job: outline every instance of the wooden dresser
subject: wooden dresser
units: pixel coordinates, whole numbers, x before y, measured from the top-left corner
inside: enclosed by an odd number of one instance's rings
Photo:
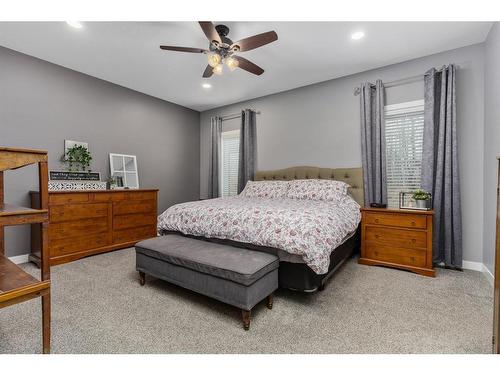
[[[156,236],[157,210],[157,189],[142,190],[109,190],[77,191],[50,191],[48,204],[49,214],[48,246],[51,265],[61,264],[91,255],[132,246],[137,242],[144,239]],[[39,260],[38,254],[40,246],[40,226],[33,223],[31,241],[32,252],[29,259],[38,264]],[[38,208],[39,202],[39,192],[30,192],[32,208]]]
[[[391,209],[362,208],[362,227],[361,256],[358,263],[368,265],[379,265],[403,269],[427,276],[436,276],[432,263],[432,227],[433,211],[426,211]]]

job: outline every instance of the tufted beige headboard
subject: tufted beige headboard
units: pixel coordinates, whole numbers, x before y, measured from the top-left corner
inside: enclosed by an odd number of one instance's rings
[[[351,187],[348,191],[354,199],[362,206],[364,206],[363,175],[362,168],[334,168],[336,169],[304,166],[299,166],[279,170],[259,171],[255,173],[255,180],[282,180],[305,179],[332,179],[348,183]]]

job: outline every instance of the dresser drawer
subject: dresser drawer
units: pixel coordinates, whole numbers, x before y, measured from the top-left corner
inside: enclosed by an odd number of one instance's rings
[[[54,257],[76,253],[82,251],[88,251],[109,245],[109,237],[107,233],[103,233],[94,235],[70,238],[52,239],[49,240],[50,256]]]
[[[130,201],[135,200],[133,201],[148,200],[156,200],[157,193],[153,191],[140,191],[127,190],[123,191],[109,193],[95,193],[93,199],[96,202],[106,202],[111,201],[115,202],[124,201]]]
[[[55,239],[77,237],[85,236],[93,234],[107,232],[109,228],[108,227],[108,220],[106,216],[101,218],[97,218],[83,219],[74,221],[60,222],[52,223],[49,227],[49,239]]]
[[[51,206],[49,210],[50,214],[50,223],[65,221],[76,220],[88,218],[95,218],[106,217],[108,214],[108,204],[104,203],[88,203],[84,204],[72,204]]]
[[[155,237],[157,234],[156,225],[148,226],[128,229],[120,230],[113,230],[113,243],[124,243],[134,241],[138,241],[149,238]]]
[[[119,215],[113,217],[113,229],[117,230],[129,228],[134,228],[144,226],[156,226],[157,222],[157,217],[154,213],[153,215],[149,214],[129,214],[125,215]]]
[[[397,247],[412,248],[421,248],[425,249],[427,246],[427,233],[424,231],[408,230],[368,225],[364,227],[364,240],[367,241],[381,243],[379,244],[392,245]]]
[[[156,202],[155,200],[141,200],[137,201],[122,201],[113,203],[113,211],[114,215],[118,215],[138,213],[150,213],[156,215],[157,211]]]
[[[370,259],[382,261],[396,264],[419,267],[425,267],[426,263],[426,250],[410,249],[406,249],[395,247],[384,246],[371,242],[365,241],[365,257]]]
[[[53,194],[49,194],[49,204],[60,204],[77,203],[81,203],[88,202],[89,200],[89,194],[87,193],[62,193],[58,194],[52,193]]]
[[[390,226],[399,227],[422,229],[427,229],[427,222],[426,217],[421,215],[403,214],[393,213],[371,212],[364,212],[364,223],[369,224]]]

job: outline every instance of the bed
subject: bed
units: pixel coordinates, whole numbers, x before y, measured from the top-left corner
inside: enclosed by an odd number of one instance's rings
[[[273,253],[280,257],[279,280],[280,287],[309,292],[323,288],[326,282],[345,260],[351,256],[359,247],[359,206],[363,204],[362,168],[336,169],[309,167],[293,167],[287,169],[257,172],[254,181],[267,181],[325,179],[347,182],[350,186],[347,196],[331,202],[325,201],[293,199],[266,199],[242,195],[237,197],[221,198],[180,204],[171,207],[158,217],[159,234],[178,233],[203,240],[226,243],[236,246]]]

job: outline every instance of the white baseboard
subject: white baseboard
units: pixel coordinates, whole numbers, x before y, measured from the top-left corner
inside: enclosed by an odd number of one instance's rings
[[[20,264],[29,262],[29,256],[28,254],[24,254],[24,255],[15,256],[11,257],[9,257],[9,260],[16,264]]]
[[[483,264],[483,271],[482,271],[485,276],[489,282],[493,287],[494,283],[494,276],[492,272]]]
[[[479,262],[467,261],[463,261],[461,266],[465,269],[477,271],[482,272],[483,274],[491,285],[495,284],[494,283],[494,278],[493,274],[483,263]]]
[[[484,267],[483,263],[479,262],[467,261],[463,261],[462,263],[462,267],[465,269],[477,271],[482,272]]]

